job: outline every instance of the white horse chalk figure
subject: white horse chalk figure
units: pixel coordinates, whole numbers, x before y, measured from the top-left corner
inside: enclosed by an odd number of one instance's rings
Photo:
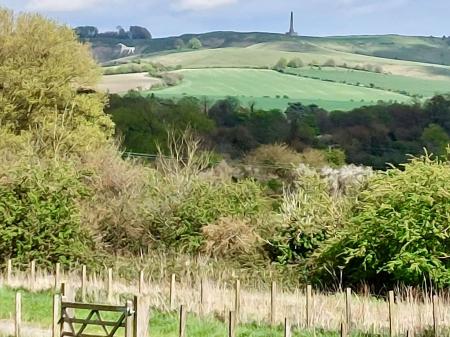
[[[129,47],[121,43],[120,43],[116,45],[119,46],[120,46],[121,50],[120,51],[120,55],[124,54],[128,55],[131,55],[135,53],[135,47]]]

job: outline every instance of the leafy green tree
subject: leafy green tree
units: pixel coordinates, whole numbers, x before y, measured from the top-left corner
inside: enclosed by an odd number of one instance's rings
[[[311,263],[317,266],[321,277],[339,274],[341,270],[344,277],[344,282],[358,284],[365,282],[380,286],[392,285],[399,282],[410,285],[419,285],[426,281],[430,281],[437,286],[448,286],[450,282],[450,261],[448,257],[450,250],[450,237],[448,219],[450,212],[450,195],[448,191],[448,182],[450,178],[450,163],[424,156],[414,159],[400,169],[393,168],[384,173],[380,173],[369,180],[367,190],[361,193],[353,210],[353,215],[344,231],[337,236],[328,240]]]
[[[288,62],[287,66],[291,68],[300,68],[304,66],[304,64],[302,60],[299,57],[295,57],[297,58],[292,59]]]
[[[202,44],[200,40],[197,38],[191,38],[188,43],[188,47],[191,49],[200,49],[202,48]]]
[[[152,39],[152,35],[151,34],[148,30],[147,28],[139,26],[130,26],[129,34],[132,39],[144,39],[148,40]]]
[[[431,124],[426,128],[424,130],[421,139],[424,143],[427,149],[432,152],[436,155],[442,155],[446,153],[446,150],[450,143],[450,138],[446,131],[440,126],[435,124]]]
[[[66,26],[61,26],[36,14],[19,14],[14,17],[13,12],[1,9],[0,14],[0,84],[0,126],[12,134],[31,133],[38,151],[56,154],[85,151],[104,143],[113,130],[112,122],[103,112],[105,96],[90,89],[100,77],[100,69],[92,57],[89,47],[79,43],[73,30]]]
[[[285,69],[288,65],[288,63],[286,59],[282,57],[283,58],[280,58],[276,64],[275,63],[274,69],[280,71]]]

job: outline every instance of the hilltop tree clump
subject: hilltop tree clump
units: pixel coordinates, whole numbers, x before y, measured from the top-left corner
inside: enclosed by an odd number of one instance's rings
[[[196,49],[194,50],[200,49],[202,48],[202,44],[200,40],[197,38],[191,38],[188,43],[188,47],[191,49]]]
[[[361,193],[353,210],[353,214],[346,228],[335,237],[328,240],[317,254],[317,258],[312,260],[312,264],[319,267],[319,276],[339,275],[341,270],[345,283],[354,283],[367,282],[374,285],[382,286],[398,283],[417,285],[431,281],[437,286],[448,286],[450,282],[450,238],[448,217],[450,213],[450,195],[448,187],[450,176],[450,162],[424,156],[413,160],[401,169],[393,168],[384,173],[380,173],[370,178],[367,190]]]

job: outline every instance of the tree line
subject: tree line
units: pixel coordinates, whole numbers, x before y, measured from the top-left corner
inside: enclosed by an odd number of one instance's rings
[[[148,40],[152,39],[152,35],[147,28],[139,26],[130,26],[128,30],[125,30],[122,26],[117,26],[117,30],[115,31],[99,32],[98,28],[94,26],[79,26],[74,29],[77,35],[82,39],[103,38],[129,39],[141,39]]]
[[[350,111],[327,111],[316,105],[304,105],[300,103],[290,103],[286,110],[261,110],[252,103],[248,106],[241,104],[237,98],[226,98],[213,102],[205,98],[184,97],[178,100],[158,98],[153,95],[144,97],[137,93],[131,92],[125,96],[110,95],[110,103],[106,111],[115,123],[118,132],[123,137],[124,145],[129,151],[145,153],[155,153],[157,144],[165,142],[165,133],[168,128],[182,130],[189,126],[199,134],[213,150],[236,160],[261,145],[284,143],[299,153],[309,148],[321,149],[338,148],[345,152],[347,163],[369,166],[378,169],[385,169],[390,163],[397,166],[407,161],[409,155],[419,155],[426,148],[435,155],[443,155],[450,140],[450,96],[438,95],[423,103],[379,103],[375,105],[357,108]]]

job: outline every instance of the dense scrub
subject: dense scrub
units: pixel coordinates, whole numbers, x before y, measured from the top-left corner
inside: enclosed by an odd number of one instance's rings
[[[111,96],[108,111],[129,149],[151,153],[151,161],[124,159],[112,136],[113,123],[103,111],[106,98],[86,88],[99,72],[86,46],[79,44],[72,31],[35,15],[20,15],[15,19],[10,12],[1,10],[0,38],[6,45],[0,52],[0,137],[0,259],[11,258],[20,263],[35,259],[42,263],[60,262],[66,264],[111,262],[113,254],[130,259],[148,253],[187,254],[192,258],[224,262],[254,275],[276,265],[279,272],[301,279],[314,280],[329,286],[339,281],[339,271],[344,271],[346,283],[369,282],[377,286],[388,283],[420,284],[425,278],[440,286],[450,285],[448,258],[450,251],[448,233],[450,166],[443,148],[450,128],[449,99],[439,95],[423,105],[382,105],[364,108],[345,114],[338,112],[328,113],[314,106],[292,105],[286,112],[274,111],[267,112],[244,108],[234,99],[222,100],[211,106],[210,102],[187,98],[177,102],[130,94],[124,97]],[[351,162],[374,162],[378,168],[382,159],[391,158],[401,161],[407,149],[417,149],[424,141],[441,156],[417,158],[401,167],[381,172],[354,166],[344,166],[344,153],[331,147],[338,141]],[[35,39],[55,47],[44,50],[34,46]],[[397,154],[390,158],[381,147],[394,148]],[[208,148],[229,156],[226,162]]]

